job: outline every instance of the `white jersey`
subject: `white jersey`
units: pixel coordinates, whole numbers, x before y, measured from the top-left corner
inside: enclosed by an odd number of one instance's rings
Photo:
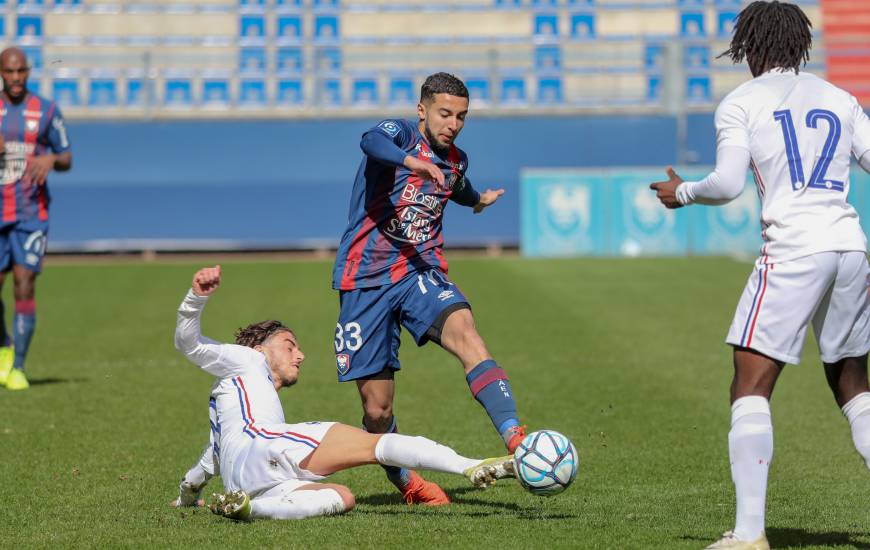
[[[866,251],[866,240],[854,208],[847,202],[851,154],[859,158],[870,149],[870,121],[854,97],[824,80],[804,72],[773,70],[745,83],[726,96],[716,110],[717,149],[721,151],[724,147],[740,147],[750,151],[752,169],[762,203],[761,217],[763,245],[761,254],[765,261],[781,262],[825,251]]]
[[[195,295],[190,290],[178,310],[175,345],[190,361],[217,378],[212,390],[210,400],[211,439],[216,465],[229,491],[243,487],[242,470],[255,442],[285,440],[298,444],[304,449],[314,450],[320,442],[300,429],[291,429],[285,422],[283,410],[264,355],[252,348],[231,344],[222,344],[201,336],[200,317],[208,298]]]

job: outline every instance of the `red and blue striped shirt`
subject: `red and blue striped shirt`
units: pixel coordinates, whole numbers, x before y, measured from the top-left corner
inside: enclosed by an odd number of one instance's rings
[[[432,181],[426,181],[403,165],[398,157],[389,162],[366,155],[360,164],[352,192],[347,225],[338,250],[333,272],[333,288],[343,290],[374,287],[397,282],[410,272],[434,267],[446,273],[448,266],[443,254],[442,219],[448,199],[466,206],[474,206],[480,197],[465,176],[468,166],[467,154],[452,144],[445,159],[438,155],[416,125],[404,120],[384,120],[363,135],[364,152],[367,137],[388,138],[406,155],[412,155],[425,162],[435,163],[445,175],[445,184],[441,189]]]
[[[10,103],[4,94],[0,94],[0,129],[5,145],[1,160],[3,184],[0,194],[0,224],[4,225],[12,223],[34,220],[47,222],[50,196],[46,185],[37,185],[32,181],[28,167],[32,158],[49,152],[58,154],[69,150],[70,146],[62,115],[55,102],[32,93],[28,93],[18,104]]]

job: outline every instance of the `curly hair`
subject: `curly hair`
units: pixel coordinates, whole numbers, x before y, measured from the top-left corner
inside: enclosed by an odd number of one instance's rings
[[[433,100],[436,94],[443,93],[459,97],[468,98],[469,93],[464,83],[460,79],[453,75],[445,72],[439,72],[428,76],[421,87],[421,102],[429,102]]]
[[[292,330],[279,321],[275,320],[266,320],[246,326],[237,330],[235,334],[235,342],[236,344],[252,348],[263,343],[272,336],[279,332],[285,331],[293,334]]]
[[[775,0],[769,2],[758,0],[748,5],[738,14],[730,47],[717,57],[729,56],[735,64],[749,56],[759,72],[776,68],[793,69],[799,73],[800,66],[809,60],[809,51],[812,46],[811,23],[807,16],[797,5],[779,2]]]

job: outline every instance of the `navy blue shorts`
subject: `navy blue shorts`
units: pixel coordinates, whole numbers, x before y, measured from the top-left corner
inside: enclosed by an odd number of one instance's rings
[[[424,345],[430,338],[429,330],[443,312],[468,306],[467,299],[442,271],[434,269],[411,272],[395,284],[340,292],[340,311],[334,341],[339,382],[369,377],[387,369],[400,370],[398,355],[402,325],[410,332],[419,346]]]
[[[13,265],[20,265],[35,273],[40,273],[47,240],[48,223],[29,223],[26,227],[16,222],[0,229],[0,271],[5,272],[10,271]]]

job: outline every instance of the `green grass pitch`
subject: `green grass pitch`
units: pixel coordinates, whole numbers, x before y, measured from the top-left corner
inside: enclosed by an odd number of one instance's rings
[[[172,341],[176,308],[197,265],[190,263],[50,264],[39,282],[39,321],[28,364],[31,390],[0,393],[0,547],[371,548],[701,548],[733,525],[734,507],[727,452],[730,349],[722,342],[751,265],[725,259],[574,260],[454,259],[450,274],[472,301],[479,329],[497,360],[509,372],[523,421],[533,428],[553,428],[571,437],[582,456],[578,480],[566,493],[550,499],[532,497],[511,481],[482,492],[470,489],[462,478],[429,473],[452,495],[455,505],[434,509],[404,506],[377,466],[343,472],[331,479],[349,486],[357,496],[358,508],[346,516],[293,522],[264,521],[240,525],[201,511],[169,509],[181,476],[197,457],[208,435],[207,400],[212,379],[174,352]],[[853,448],[847,424],[829,394],[811,337],[802,367],[788,367],[773,399],[775,446],[768,505],[768,536],[774,548],[870,548],[870,474]],[[358,426],[362,414],[354,385],[336,383],[332,345],[338,298],[329,286],[329,262],[258,262],[225,262],[223,286],[205,310],[204,333],[226,341],[238,325],[273,316],[294,327],[307,356],[298,385],[281,392],[288,421],[335,420]],[[402,432],[426,435],[472,457],[498,455],[504,450],[486,415],[469,394],[458,362],[432,344],[420,349],[404,339],[395,408]]]

